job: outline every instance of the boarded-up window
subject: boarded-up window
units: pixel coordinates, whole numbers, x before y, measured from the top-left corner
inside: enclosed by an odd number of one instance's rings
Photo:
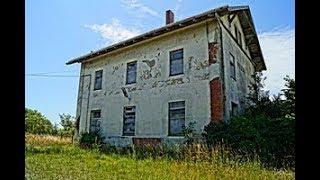
[[[235,81],[236,79],[236,73],[235,64],[235,60],[234,56],[230,53],[230,77],[234,79]]]
[[[127,69],[126,80],[126,84],[129,84],[136,83],[137,67],[137,62],[135,61],[136,62],[131,62],[127,64]]]
[[[173,136],[182,135],[182,131],[185,126],[185,101],[180,101],[178,102],[170,102],[169,105],[169,135]]]
[[[96,132],[100,131],[101,115],[101,110],[93,110],[91,111],[90,126],[90,130],[88,131],[92,132]]]
[[[176,75],[183,74],[183,49],[178,49],[180,50],[171,51],[170,54],[170,76],[172,76]]]
[[[98,70],[100,71],[96,71],[95,74],[94,89],[95,90],[100,90],[102,87],[102,80],[103,70]]]
[[[126,136],[134,136],[135,134],[135,106],[127,106],[129,107],[124,107],[123,120],[123,135]]]

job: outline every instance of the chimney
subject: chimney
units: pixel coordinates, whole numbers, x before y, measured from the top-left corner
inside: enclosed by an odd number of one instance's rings
[[[174,22],[174,14],[171,10],[167,10],[166,13],[166,25],[170,24]]]

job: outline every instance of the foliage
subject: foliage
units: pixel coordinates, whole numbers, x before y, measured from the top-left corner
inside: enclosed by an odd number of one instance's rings
[[[27,133],[40,134],[51,134],[54,130],[53,126],[49,120],[46,117],[36,110],[28,109],[30,108],[25,108],[25,130]]]
[[[156,159],[149,157],[138,159],[133,155],[105,154],[89,149],[82,149],[70,144],[66,146],[57,146],[53,144],[57,143],[55,140],[47,146],[42,146],[30,145],[27,136],[26,161],[26,179],[212,179],[213,177],[217,179],[294,179],[294,172],[286,170],[277,171],[272,169],[267,169],[260,166],[259,162],[251,161],[237,162],[229,160],[226,157],[224,162],[220,161],[220,156],[216,156],[214,151],[205,153],[201,149],[193,148],[194,152],[188,154],[199,154],[199,157],[208,157],[211,152],[211,161],[204,160],[198,161],[191,159],[178,161],[169,159],[165,156]],[[39,138],[45,138],[45,136],[39,136]]]
[[[80,139],[79,138],[79,143],[80,147],[87,148],[91,148],[95,146],[96,145],[101,145],[103,142],[103,136],[102,138],[99,131],[94,131],[96,132],[86,132],[82,133]]]
[[[289,167],[294,168],[295,162],[295,120],[294,116],[295,100],[295,81],[287,77],[285,78],[286,84],[286,89],[283,90],[284,94],[279,94],[270,99],[268,92],[263,91],[262,73],[258,73],[253,76],[254,82],[250,87],[250,92],[248,96],[248,106],[244,114],[231,118],[230,121],[218,123],[212,122],[206,126],[203,134],[209,146],[212,146],[223,143],[232,148],[235,153],[239,154],[253,156],[258,155],[262,163],[266,165],[278,168],[285,167]]]
[[[73,136],[75,129],[75,118],[69,114],[66,114],[62,113],[64,114],[59,114],[60,120],[60,124],[62,127],[63,128],[59,129],[58,133],[61,137],[64,136]]]

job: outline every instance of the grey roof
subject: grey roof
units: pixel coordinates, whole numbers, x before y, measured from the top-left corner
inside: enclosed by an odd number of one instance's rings
[[[257,71],[266,70],[265,62],[263,57],[258,39],[253,22],[250,11],[249,6],[224,6],[214,9],[210,10],[200,14],[184,19],[150,31],[145,33],[123,41],[106,47],[101,49],[79,57],[71,60],[66,63],[67,65],[75,63],[80,63],[95,57],[97,57],[116,50],[137,43],[160,35],[169,32],[203,21],[207,19],[215,17],[215,13],[219,13],[219,15],[223,15],[230,12],[237,13],[240,19],[240,21],[245,37],[246,44],[248,45],[250,54],[253,62]]]

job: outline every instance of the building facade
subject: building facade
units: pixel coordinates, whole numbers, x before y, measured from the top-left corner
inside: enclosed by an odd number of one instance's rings
[[[172,11],[166,11],[166,25],[160,28],[69,61],[67,64],[81,63],[76,119],[79,121],[79,133],[99,130],[107,142],[117,146],[127,146],[143,142],[154,143],[164,142],[169,143],[183,141],[182,129],[190,123],[194,122],[196,133],[201,134],[205,126],[211,121],[222,121],[227,120],[233,115],[244,110],[244,99],[248,92],[248,86],[252,80],[251,75],[256,71],[266,70],[263,58],[248,6],[238,6],[234,7],[224,6],[174,23]]]

